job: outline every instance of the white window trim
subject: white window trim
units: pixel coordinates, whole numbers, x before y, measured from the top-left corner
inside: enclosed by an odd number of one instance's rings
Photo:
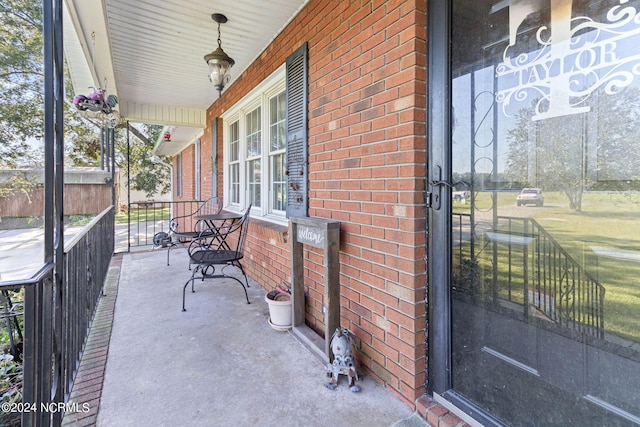
[[[246,135],[245,123],[245,116],[256,108],[261,106],[261,136],[262,140],[261,159],[261,172],[262,176],[260,197],[262,206],[252,208],[252,216],[276,223],[287,225],[286,211],[278,211],[270,212],[271,201],[270,196],[272,184],[271,179],[270,150],[269,99],[286,90],[286,83],[285,64],[283,64],[241,100],[221,116],[223,123],[223,192],[226,210],[240,212],[245,210],[248,205],[246,154],[246,145],[244,139]],[[229,151],[230,152],[229,126],[236,121],[239,121],[238,131],[240,138],[239,157],[240,173],[240,204],[230,203]]]

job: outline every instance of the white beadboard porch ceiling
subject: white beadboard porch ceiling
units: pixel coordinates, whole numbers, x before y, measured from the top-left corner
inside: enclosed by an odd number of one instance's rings
[[[270,43],[309,0],[229,0],[225,1],[197,0],[64,0],[64,50],[75,94],[91,92],[89,87],[102,87],[119,98],[118,110],[123,119],[133,122],[159,124],[173,127],[172,144],[165,144],[157,154],[164,155],[176,154],[200,135],[206,124],[206,110],[219,96],[208,78],[208,67],[203,57],[217,47],[217,24],[211,18],[212,13],[223,13],[229,21],[221,26],[222,49],[235,60],[228,87]]]

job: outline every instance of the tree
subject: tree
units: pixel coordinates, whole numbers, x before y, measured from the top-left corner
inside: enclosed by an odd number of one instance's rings
[[[115,162],[118,169],[125,172],[128,167],[131,178],[130,188],[136,190],[145,192],[146,197],[151,197],[155,194],[167,194],[170,190],[170,174],[169,163],[166,163],[152,153],[156,141],[162,130],[162,126],[145,124],[140,125],[132,124],[131,129],[129,143],[127,143],[127,130],[125,125],[116,127],[114,136],[116,149]],[[73,143],[68,149],[67,156],[73,160],[73,166],[100,166],[100,124],[95,124],[88,128],[87,132],[79,133],[69,136]]]
[[[141,126],[140,131],[134,131],[128,147],[126,140],[123,136],[124,130],[118,133],[120,135],[116,140],[116,163],[119,168],[124,169],[127,165],[127,150],[129,150],[129,166],[132,179],[131,188],[137,190],[145,192],[146,197],[151,197],[155,194],[167,194],[170,190],[170,172],[169,163],[166,163],[156,156],[150,155],[153,149],[156,141],[162,131],[162,126],[145,124]]]
[[[598,139],[597,151],[598,169],[597,179],[601,182],[606,181],[612,184],[630,181],[638,181],[640,177],[640,146],[638,142],[640,138],[640,89],[634,87],[626,90],[622,93],[610,96],[600,96],[595,108],[597,113],[596,121],[593,125],[597,127]]]
[[[41,145],[44,127],[44,80],[42,14],[42,2],[38,0],[0,0],[0,97],[0,131],[3,137],[0,143],[0,166],[9,167],[42,165],[43,160]],[[100,141],[99,124],[82,118],[71,102],[74,95],[69,76],[65,68],[66,94],[64,117],[65,162],[67,166],[95,167],[100,166]],[[148,194],[167,192],[169,187],[169,172],[167,166],[150,155],[155,140],[161,131],[160,127],[142,126],[151,132],[151,139],[132,144],[131,157],[134,180],[133,188],[144,191]],[[5,186],[0,195],[5,195],[28,188],[26,181],[18,181]],[[126,143],[125,132],[121,129],[116,129],[116,146],[126,154]],[[117,157],[118,167],[126,169],[126,155],[122,154]]]
[[[0,28],[0,112],[0,131],[3,137],[0,146],[0,166],[14,168],[18,166],[34,166],[41,165],[43,161],[42,142],[44,127],[44,68],[43,57],[42,4],[41,0],[0,0],[0,19],[3,24]],[[71,102],[65,103],[64,122],[66,149],[72,155],[65,161],[69,165],[84,166],[91,162],[88,158],[82,160],[72,154],[78,151],[76,146],[82,150],[100,143],[89,125],[76,114]],[[71,85],[66,85],[66,99],[72,99]],[[71,80],[65,75],[66,81]]]
[[[43,84],[44,74],[42,58],[43,45],[42,30],[42,9],[40,1],[30,0],[0,0],[0,63],[0,130],[2,137],[0,148],[0,156],[2,164],[12,167],[35,159],[36,153],[27,141],[31,139],[41,139],[43,134],[44,103]]]
[[[621,181],[637,180],[640,167],[640,145],[636,143],[640,137],[640,90],[636,88],[630,88],[615,94],[594,93],[590,99],[591,111],[587,113],[565,116],[533,122],[534,107],[522,109],[518,112],[515,126],[507,132],[508,154],[506,173],[511,180],[523,182],[532,187],[541,187],[548,191],[560,191],[566,194],[571,210],[582,211],[582,194],[586,189],[613,186]]]

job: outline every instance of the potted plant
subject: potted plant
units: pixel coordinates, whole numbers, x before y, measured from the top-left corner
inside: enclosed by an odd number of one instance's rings
[[[269,324],[275,329],[279,331],[286,331],[292,328],[292,301],[290,292],[278,286],[273,290],[269,292],[265,295],[265,300],[268,304],[270,317],[269,320]]]

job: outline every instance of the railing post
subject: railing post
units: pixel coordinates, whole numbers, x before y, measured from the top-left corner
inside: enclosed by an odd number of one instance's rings
[[[23,283],[25,292],[24,303],[23,358],[23,374],[22,397],[23,410],[21,416],[21,423],[22,427],[49,426],[51,422],[50,412],[41,410],[50,403],[52,379],[51,375],[52,341],[52,332],[51,317],[53,308],[52,304],[53,264],[48,264],[38,273],[36,277]]]
[[[54,324],[51,320],[57,318],[58,313],[55,311],[53,294],[54,282],[58,281],[55,271],[53,275],[43,279],[39,284],[39,296],[37,301],[40,306],[37,323],[39,339],[37,345],[38,362],[37,367],[39,375],[38,406],[37,410],[40,420],[39,425],[46,426],[51,425],[51,417],[61,419],[60,415],[56,416],[56,411],[44,411],[41,405],[47,405],[53,402],[57,402],[58,392],[59,355],[59,350],[56,348],[54,353]],[[60,423],[54,423],[52,425],[60,425]]]
[[[36,367],[38,363],[36,348],[38,324],[38,303],[37,305],[38,293],[37,286],[25,286],[24,307],[23,358],[23,403],[36,402],[36,398],[38,391],[38,376]],[[38,424],[35,418],[36,413],[24,411],[22,414],[21,425],[24,427],[32,427]]]

